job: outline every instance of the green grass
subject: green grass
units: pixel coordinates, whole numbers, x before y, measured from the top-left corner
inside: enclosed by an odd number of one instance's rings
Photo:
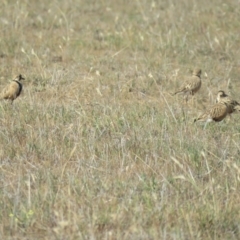
[[[200,122],[193,124],[193,120],[210,105],[214,103],[217,90],[224,90],[238,101],[240,66],[239,16],[240,8],[236,1],[145,1],[52,1],[26,2],[5,1],[0,10],[0,29],[3,34],[0,43],[0,88],[4,87],[10,79],[21,73],[25,77],[23,94],[12,104],[2,101],[0,105],[0,232],[0,239],[240,239],[239,195],[240,153],[239,145],[240,137],[238,124],[240,117],[237,113],[220,123],[209,123],[205,130]],[[184,76],[189,75],[194,67],[202,68],[202,88],[193,100],[184,105],[182,95],[170,96],[172,92],[181,85]]]

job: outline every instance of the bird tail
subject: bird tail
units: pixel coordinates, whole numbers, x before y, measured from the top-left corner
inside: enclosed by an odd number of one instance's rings
[[[175,91],[177,92],[172,93],[172,95],[175,95],[179,93],[184,92],[182,89],[180,90]]]
[[[198,121],[206,121],[208,117],[208,115],[207,114],[203,114],[198,117],[194,119],[194,123]]]
[[[234,107],[234,110],[240,112],[240,105],[238,105]]]
[[[193,122],[194,123],[198,121],[199,119],[200,118],[195,118]]]

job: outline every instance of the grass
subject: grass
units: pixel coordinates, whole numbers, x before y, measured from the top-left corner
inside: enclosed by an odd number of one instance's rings
[[[0,102],[0,208],[0,238],[5,239],[240,239],[239,188],[240,165],[239,156],[240,130],[238,124],[240,116],[236,114],[220,123],[210,123],[204,131],[202,125],[192,120],[214,102],[217,91],[222,89],[238,100],[240,67],[239,15],[240,8],[236,1],[158,1],[149,2],[145,0],[133,1],[43,1],[34,3],[26,0],[21,2],[5,1],[0,10],[0,27],[3,34],[0,43],[0,87],[4,87],[8,80],[21,73],[25,77],[23,94],[12,105],[5,101]],[[192,102],[183,105],[182,95],[172,97],[170,93],[180,86],[184,76],[189,75],[195,66],[203,70],[203,86]]]

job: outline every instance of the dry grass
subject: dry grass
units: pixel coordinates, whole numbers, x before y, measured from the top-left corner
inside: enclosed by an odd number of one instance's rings
[[[199,239],[240,239],[240,204],[239,200],[240,178],[239,143],[240,139],[239,114],[234,114],[232,120],[209,124],[204,131],[201,124],[193,125],[193,119],[214,102],[218,90],[224,90],[239,100],[240,52],[240,9],[238,1],[192,1],[188,0],[158,1],[139,0],[135,1],[34,1],[4,1],[0,9],[0,26],[2,34],[0,42],[0,87],[5,86],[7,80],[20,73],[26,77],[23,93],[12,105],[4,101],[0,103],[0,182],[0,239]],[[182,95],[172,97],[169,93],[181,85],[181,77],[190,74],[194,66],[203,69],[202,87],[196,97],[184,105]]]

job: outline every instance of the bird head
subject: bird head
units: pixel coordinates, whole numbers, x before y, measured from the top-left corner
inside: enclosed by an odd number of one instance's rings
[[[201,75],[201,71],[202,73],[201,69],[197,68],[196,67],[193,71],[193,75],[196,76],[200,77]]]
[[[217,97],[221,97],[219,98],[224,97],[228,96],[223,90],[219,90],[217,96]]]
[[[216,103],[218,103],[221,99],[222,98],[229,96],[222,90],[219,90],[217,94]]]
[[[20,74],[13,80],[22,81],[20,80],[25,80],[25,78]]]

